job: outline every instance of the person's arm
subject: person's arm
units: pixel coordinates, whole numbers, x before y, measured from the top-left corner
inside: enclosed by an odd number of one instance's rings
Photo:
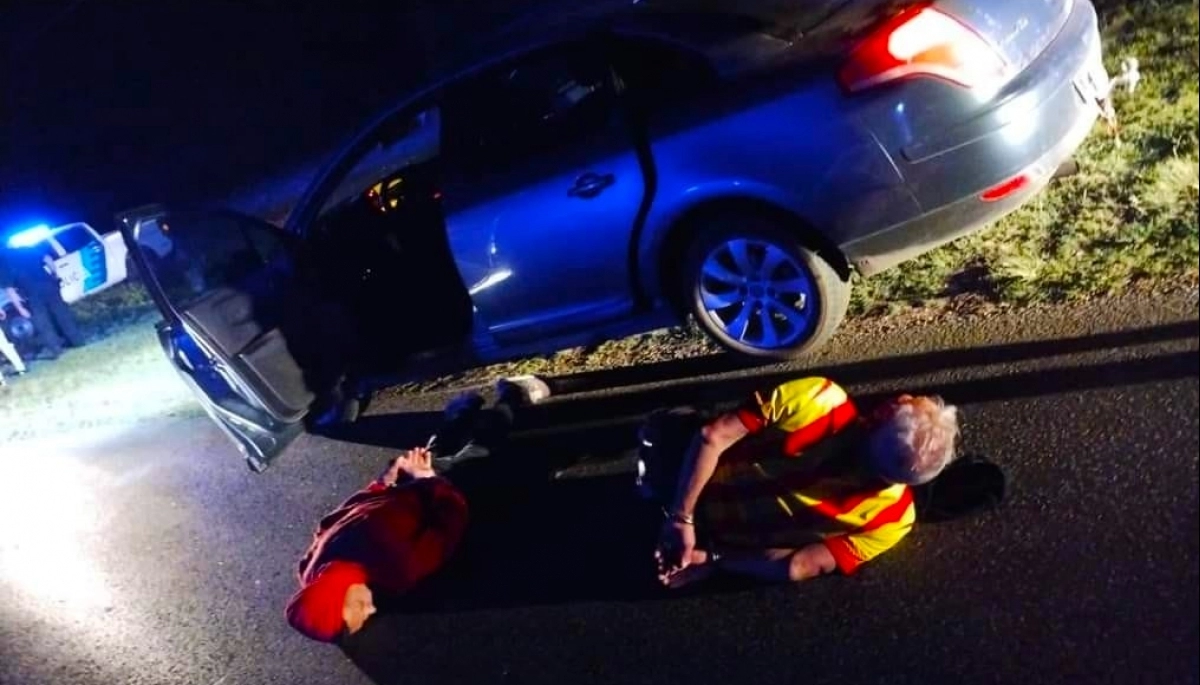
[[[668,512],[669,517],[663,527],[655,554],[662,573],[673,573],[683,569],[691,564],[696,542],[694,523],[694,513],[701,494],[716,470],[721,456],[728,448],[751,431],[737,413],[725,413],[706,425],[694,441],[683,464],[672,507]]]
[[[468,522],[468,509],[464,496],[447,480],[439,476],[415,483],[411,486],[422,501],[422,512],[420,525],[405,554],[405,562],[401,565],[405,572],[404,585],[411,586],[442,568],[458,548]]]
[[[703,427],[690,449],[681,470],[680,478],[670,513],[681,518],[692,518],[701,493],[715,472],[721,456],[728,448],[743,438],[749,431],[738,414],[732,412],[721,415]]]
[[[408,450],[398,456],[390,462],[388,468],[366,487],[366,492],[377,492],[407,480],[433,477],[435,474],[432,468],[432,454],[427,448],[417,447]]]

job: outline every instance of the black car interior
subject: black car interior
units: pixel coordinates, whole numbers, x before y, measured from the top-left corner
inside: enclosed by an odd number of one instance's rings
[[[451,253],[440,198],[440,161],[437,157],[394,172],[322,215],[308,241],[323,285],[328,285],[337,301],[344,303],[360,331],[364,352],[373,368],[384,372],[403,364],[406,354],[455,345],[471,333],[472,303]]]

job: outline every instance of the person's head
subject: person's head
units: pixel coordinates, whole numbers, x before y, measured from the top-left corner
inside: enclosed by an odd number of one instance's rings
[[[869,440],[870,464],[873,471],[889,482],[917,485],[932,481],[955,458],[955,444],[959,433],[957,407],[946,405],[941,397],[901,395],[881,405],[871,416],[871,430]]]
[[[297,630],[309,638],[323,642],[335,642],[345,635],[357,633],[376,611],[371,591],[367,585],[365,570],[358,564],[336,561],[328,564],[290,600],[286,612],[288,622]]]

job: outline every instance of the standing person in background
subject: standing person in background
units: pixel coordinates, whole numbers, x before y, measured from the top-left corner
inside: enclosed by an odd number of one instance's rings
[[[0,352],[9,362],[17,374],[23,374],[27,371],[24,363],[13,343],[7,337],[3,327],[0,325]],[[0,307],[0,322],[4,321],[7,317],[6,312]],[[3,372],[0,372],[0,385],[4,384]],[[15,294],[10,287],[9,292],[10,298],[14,298]],[[20,302],[16,299],[12,299],[13,303]]]
[[[4,257],[16,289],[23,295],[24,304],[18,306],[18,313],[31,319],[42,348],[35,359],[52,360],[60,356],[65,342],[69,347],[81,347],[87,343],[72,311],[62,299],[60,282],[51,259],[34,248],[8,249]]]
[[[15,281],[7,269],[4,261],[0,259],[0,291],[6,295],[8,301],[12,303],[17,312],[23,316],[29,316],[24,307],[24,302],[15,289]],[[3,326],[0,326],[0,353],[6,358],[18,374],[23,374],[26,370],[24,363],[14,345],[7,337]],[[0,322],[7,320],[7,313],[2,305],[0,305]],[[3,376],[0,372],[0,385],[4,384]]]

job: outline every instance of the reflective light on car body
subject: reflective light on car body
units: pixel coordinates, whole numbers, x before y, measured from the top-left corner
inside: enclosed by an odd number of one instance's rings
[[[901,137],[905,144],[910,144],[914,137],[912,133],[910,121],[908,117],[906,103],[902,101],[896,104],[893,110],[893,116],[895,123],[899,130]]]
[[[474,295],[510,278],[513,272],[509,269],[505,268],[490,273],[474,285],[468,291],[470,295]]]
[[[1015,146],[1020,145],[1028,141],[1038,130],[1039,118],[1030,114],[1039,104],[1033,93],[1024,93],[1008,101],[1003,107],[1003,112],[1007,121],[1000,130],[1001,136],[1006,143]]]

